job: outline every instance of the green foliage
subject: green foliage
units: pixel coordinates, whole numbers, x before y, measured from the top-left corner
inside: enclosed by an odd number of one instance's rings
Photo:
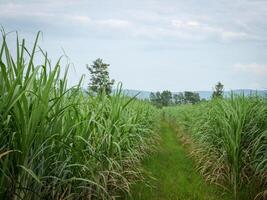
[[[221,82],[218,82],[215,86],[212,96],[212,98],[223,98],[223,94],[224,86]]]
[[[176,105],[180,104],[184,104],[186,102],[184,94],[181,92],[177,94],[174,94],[173,97],[175,106]]]
[[[199,102],[200,102],[200,98],[199,93],[196,92],[186,91],[183,93],[181,92],[177,94],[173,95],[173,100],[175,105],[188,104],[195,104]]]
[[[186,91],[184,93],[185,102],[188,104],[195,104],[199,102],[200,102],[200,98],[199,93],[196,92]]]
[[[110,81],[108,69],[109,65],[109,64],[104,63],[102,59],[99,58],[95,60],[91,66],[87,65],[87,69],[89,70],[91,77],[89,87],[89,91],[92,91],[98,94],[101,93],[110,94],[112,91],[112,85],[113,85],[115,81],[113,79],[111,80]]]
[[[199,93],[195,92],[186,91],[183,93],[181,92],[177,94],[172,95],[172,94],[170,91],[166,90],[162,92],[151,93],[150,96],[150,101],[156,106],[161,108],[162,107],[163,107],[180,104],[195,104],[199,102],[200,102],[200,98]]]
[[[158,108],[162,107],[161,98],[161,93],[159,92],[155,92],[157,93],[150,93],[150,100],[152,103],[153,104],[157,107],[160,107]]]
[[[67,89],[67,70],[62,74],[59,60],[53,67],[48,59],[47,53],[37,48],[38,34],[33,47],[31,51],[26,48],[24,40],[17,39],[16,56],[11,54],[6,41],[6,35],[3,34],[0,49],[0,199],[111,199],[129,192],[129,185],[141,177],[140,161],[148,151],[148,146],[153,140],[153,130],[157,115],[157,110],[148,103],[137,101],[123,96],[120,89],[111,97],[102,94],[95,96],[87,96],[80,87],[80,83],[74,87]],[[39,58],[43,59],[42,63],[38,65],[34,62],[37,51]]]
[[[166,106],[171,105],[172,101],[172,93],[170,91],[166,90],[162,92],[161,95],[161,101],[163,106]]]
[[[156,92],[155,94],[153,93],[150,94],[150,100],[152,103],[158,107],[168,106],[172,104],[172,93],[170,91],[166,90],[164,91],[160,93],[161,92]]]
[[[250,200],[255,198],[262,199],[266,192],[267,184],[267,107],[267,103],[266,99],[255,96],[256,97],[232,96],[227,99],[217,98],[209,102],[205,102],[201,104],[188,106],[181,106],[174,108],[165,108],[165,113],[172,119],[178,121],[182,125],[191,133],[198,148],[192,152],[198,162],[198,166],[201,173],[205,176],[208,181],[213,182],[222,186],[233,194],[234,199]]]

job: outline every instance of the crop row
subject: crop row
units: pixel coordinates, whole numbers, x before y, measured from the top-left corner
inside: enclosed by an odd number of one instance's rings
[[[148,103],[124,97],[119,88],[113,96],[101,95],[90,96],[81,89],[81,81],[78,85],[71,87],[67,85],[68,70],[63,70],[59,60],[53,67],[47,55],[37,44],[39,33],[31,50],[27,49],[24,40],[17,39],[15,50],[12,54],[7,43],[7,35],[3,34],[0,50],[0,188],[0,199],[111,199],[129,192],[130,185],[136,180],[141,178],[140,160],[145,156],[149,149],[149,144],[153,143],[153,134],[158,111]],[[41,64],[35,65],[38,60]]]
[[[164,112],[167,117],[176,123],[185,130],[186,134],[190,136],[195,147],[192,154],[197,162],[199,171],[203,174],[207,181],[218,184],[233,195],[233,199],[262,199],[266,198],[267,188],[267,102],[265,98],[254,96],[249,97],[232,95],[231,97],[224,99],[216,99],[196,105],[189,105],[165,108]]]

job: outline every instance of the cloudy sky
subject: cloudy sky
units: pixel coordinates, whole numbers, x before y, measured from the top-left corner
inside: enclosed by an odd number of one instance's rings
[[[39,44],[46,50],[54,61],[65,52],[75,67],[71,71],[69,79],[73,85],[82,74],[88,74],[85,66],[97,58],[103,58],[105,62],[110,63],[110,73],[111,77],[123,82],[124,88],[154,91],[166,89],[173,91],[196,90],[211,90],[216,81],[221,81],[227,89],[247,88],[254,89],[267,89],[267,0],[139,0],[18,0],[0,0],[0,23],[6,31],[19,31],[20,36],[26,38],[30,47],[38,30],[43,31],[43,36]]]

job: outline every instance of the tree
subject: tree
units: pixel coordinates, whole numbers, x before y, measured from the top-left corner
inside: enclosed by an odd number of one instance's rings
[[[181,104],[185,103],[185,98],[183,93],[181,92],[177,94],[175,94],[173,95],[173,99],[175,104]]]
[[[207,102],[207,99],[205,98],[203,98],[199,101],[203,102]]]
[[[218,82],[215,86],[215,88],[213,90],[212,98],[223,98],[223,94],[224,86],[221,82]]]
[[[150,100],[151,102],[155,102],[156,100],[156,96],[152,91],[150,94]]]
[[[166,90],[161,93],[159,92],[154,93],[150,93],[150,100],[155,106],[160,107],[165,106],[169,106],[172,102],[172,93],[170,91]]]
[[[161,93],[161,98],[162,106],[169,106],[172,102],[172,93],[170,91],[166,90]]]
[[[115,81],[112,79],[111,81],[109,77],[108,67],[111,65],[104,63],[102,59],[99,58],[95,60],[91,66],[87,65],[87,69],[88,69],[91,75],[90,83],[88,88],[92,91],[99,94],[100,93],[105,92],[106,94],[110,94],[112,90],[112,85],[113,85]]]
[[[151,92],[150,95],[150,100],[154,105],[158,107],[162,107],[161,96],[160,92],[156,92],[156,93]]]
[[[196,92],[186,91],[184,92],[185,102],[185,103],[189,103],[194,104],[199,102],[200,100],[200,98],[199,93]]]

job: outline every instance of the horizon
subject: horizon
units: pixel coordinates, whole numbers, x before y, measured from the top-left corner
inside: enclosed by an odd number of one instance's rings
[[[242,95],[242,94],[246,96],[253,95],[266,96],[267,94],[267,90],[259,90],[241,89],[237,89],[235,90],[223,90],[223,94],[226,98],[227,97],[232,94]],[[152,93],[161,92],[159,93],[163,92],[163,90],[159,91],[146,91],[140,90],[122,89],[123,93],[127,96],[133,97],[133,96],[137,95],[136,97],[140,99],[150,99],[150,94]],[[201,99],[205,99],[207,100],[212,98],[213,90],[205,91],[190,91],[186,90],[188,91],[170,91],[172,95],[187,92],[191,92],[198,93]],[[169,91],[168,89],[167,91]]]
[[[186,92],[184,91],[199,92],[213,92],[213,89],[209,90],[187,90],[175,91],[171,91],[167,89],[159,90],[155,91],[141,90],[136,89],[122,88],[124,90],[137,91],[148,92],[152,92],[154,93],[160,91],[160,92],[166,90],[167,90],[173,93]],[[237,89],[230,89],[224,90],[226,89],[222,90],[225,92],[238,91],[265,91],[263,92],[267,91],[267,87],[266,89],[254,89],[244,88],[241,88]],[[116,90],[116,86],[115,88],[112,90]]]
[[[164,1],[157,0],[139,1],[130,0],[126,1],[118,0],[105,1],[67,0],[54,1],[50,0],[36,1],[2,0],[0,4],[0,24],[8,31],[18,31],[21,38],[25,38],[29,48],[35,38],[37,31],[41,29],[43,36],[38,44],[48,52],[48,56],[55,62],[62,55],[67,54],[69,62],[73,64],[75,68],[71,67],[69,79],[70,84],[74,85],[82,75],[86,73],[85,86],[89,80],[86,64],[91,64],[94,59],[101,58],[110,65],[110,77],[123,84],[123,88],[134,88],[131,90],[154,91],[168,90],[173,91],[210,91],[219,80],[225,86],[225,90],[235,90],[244,88],[258,91],[267,89],[267,20],[267,1],[256,0],[236,1],[224,0],[216,1],[204,0],[200,5],[197,0],[181,1],[168,0]],[[15,37],[11,35],[10,40]]]

